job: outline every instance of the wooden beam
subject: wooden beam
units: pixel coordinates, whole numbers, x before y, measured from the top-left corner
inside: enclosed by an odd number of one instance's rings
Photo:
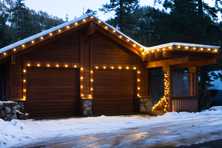
[[[217,63],[217,59],[215,58],[213,59],[209,59],[195,60],[191,60],[187,63],[182,64],[178,65],[175,66],[179,67],[194,67],[192,66],[198,67],[208,65],[212,65]]]
[[[206,59],[192,59],[188,57],[184,57],[186,58],[177,58],[164,60],[160,60],[156,61],[148,62],[146,66],[148,68],[158,68],[166,66],[177,66],[181,67],[196,66],[202,66],[207,65],[216,64],[217,61],[216,58]]]
[[[146,66],[148,68],[156,68],[163,67],[171,65],[175,65],[182,64],[186,62],[189,62],[189,58],[187,57],[183,58],[177,58],[164,60],[160,60],[156,61],[148,62]]]
[[[88,29],[88,31],[86,32],[88,36],[93,35],[96,31],[96,27],[94,23],[92,22],[90,22]]]
[[[197,96],[198,88],[198,84],[197,71],[197,67],[190,67],[188,68],[189,70],[189,92],[190,96]]]

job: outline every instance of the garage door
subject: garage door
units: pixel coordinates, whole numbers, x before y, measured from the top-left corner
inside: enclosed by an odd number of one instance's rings
[[[130,114],[134,114],[138,109],[137,101],[135,99],[136,93],[136,75],[135,71],[119,70],[98,70],[95,72],[94,79],[95,79],[94,84],[94,111],[96,115],[113,115]]]
[[[79,114],[80,101],[79,88],[79,70],[69,69],[37,68],[30,68],[27,73],[27,100],[28,98],[27,107],[27,111],[30,113],[31,117],[49,118],[52,117],[65,117],[77,115]]]

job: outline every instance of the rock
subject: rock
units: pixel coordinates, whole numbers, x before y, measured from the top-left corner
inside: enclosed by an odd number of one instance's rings
[[[1,110],[0,113],[0,118],[3,118],[5,115],[6,117],[6,115],[5,111]]]
[[[1,104],[0,102],[0,110],[2,110],[3,106],[2,102]]]
[[[151,101],[151,99],[147,98],[149,99],[141,99],[140,102],[140,112],[143,113],[150,113],[153,111],[151,111],[153,104]]]
[[[5,113],[7,114],[11,113],[11,108],[8,106],[6,106],[5,109]]]
[[[9,121],[13,119],[17,119],[18,115],[17,117],[17,110],[21,109],[23,108],[19,106],[21,106],[21,103],[17,103],[12,101],[0,101],[0,118],[2,118],[4,120]],[[26,114],[25,114],[22,116],[23,120],[26,116]]]
[[[93,115],[92,108],[92,100],[89,100],[86,99],[82,100],[82,105],[83,115],[86,116],[92,116]]]

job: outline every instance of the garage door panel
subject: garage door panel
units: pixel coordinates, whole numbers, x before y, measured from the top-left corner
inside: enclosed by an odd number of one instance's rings
[[[27,91],[28,101],[26,104],[29,113],[30,111],[31,117],[60,117],[71,116],[79,114],[79,105],[80,101],[79,90],[79,70],[70,69],[42,68],[29,68],[27,74]]]
[[[135,99],[136,79],[136,75],[135,71],[119,70],[98,70],[97,72],[96,70],[94,77],[95,77],[94,88],[95,89],[94,94],[94,110],[96,114],[114,115],[125,114],[131,114],[135,113],[136,108]]]

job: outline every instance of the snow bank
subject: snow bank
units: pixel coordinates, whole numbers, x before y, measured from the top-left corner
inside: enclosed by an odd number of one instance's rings
[[[203,134],[208,134],[208,133],[221,131],[222,134],[222,106],[218,107],[214,107],[208,110],[202,112],[196,113],[189,113],[185,112],[177,113],[174,112],[170,113],[166,113],[165,115],[156,117],[144,116],[134,115],[136,116],[114,116],[110,117],[104,116],[97,117],[79,118],[75,118],[56,120],[42,120],[38,121],[32,120],[26,120],[22,121],[18,120],[13,120],[9,122],[4,121],[0,119],[0,147],[8,147],[17,146],[34,142],[37,142],[49,140],[53,138],[59,138],[71,136],[80,136],[89,134],[108,133],[117,132],[122,129],[135,128],[143,128],[149,131],[149,134],[154,136],[149,137],[147,143],[154,143],[160,141],[172,141],[179,140],[185,138],[191,138],[196,135]],[[195,140],[190,140],[190,144],[192,143],[203,142],[209,140],[213,140],[219,137],[215,137],[211,138],[210,136],[203,139]]]

